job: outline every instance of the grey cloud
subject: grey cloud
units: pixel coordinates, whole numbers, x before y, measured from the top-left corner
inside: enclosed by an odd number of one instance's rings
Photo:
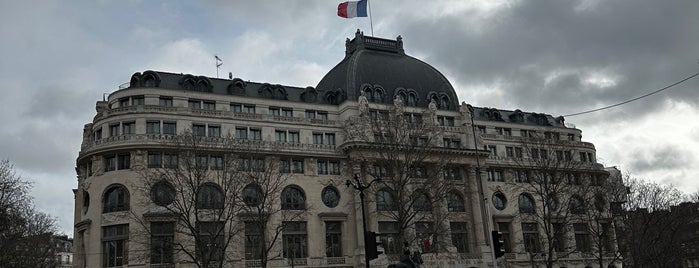
[[[666,171],[685,169],[696,161],[694,154],[691,150],[686,149],[676,145],[664,145],[664,147],[649,147],[641,149],[637,149],[630,154],[638,156],[629,165],[631,169],[637,172]]]
[[[584,11],[575,11],[577,3],[572,1],[522,1],[501,10],[474,33],[463,16],[454,16],[421,20],[403,20],[399,15],[388,19],[401,32],[405,32],[406,45],[428,55],[431,60],[439,62],[457,74],[460,81],[486,84],[496,80],[507,80],[510,86],[505,89],[512,98],[513,105],[535,109],[545,107],[551,112],[566,113],[588,108],[596,104],[609,104],[634,97],[668,84],[696,71],[696,57],[699,53],[699,47],[690,44],[699,44],[699,34],[688,25],[699,25],[695,12],[699,7],[699,1],[673,1],[672,5],[658,4],[654,1],[627,1],[607,1]],[[608,69],[623,79],[610,90],[600,91],[591,90],[582,85],[547,89],[540,87],[546,75],[553,72],[571,70],[579,72]],[[685,88],[672,91],[668,97],[695,102],[699,101],[699,92]],[[575,102],[556,107],[555,102],[564,101],[572,96],[576,96]],[[642,110],[649,111],[648,107],[657,108],[657,101],[644,106]],[[486,103],[476,105],[487,105],[488,100],[480,100]]]

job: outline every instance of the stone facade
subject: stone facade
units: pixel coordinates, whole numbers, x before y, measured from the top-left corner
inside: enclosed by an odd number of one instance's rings
[[[475,107],[459,102],[450,83],[432,67],[404,53],[402,39],[390,40],[364,36],[359,31],[353,40],[348,39],[346,57],[317,86],[304,88],[251,82],[240,79],[223,79],[150,71],[134,74],[129,84],[110,94],[107,100],[97,102],[95,118],[83,129],[83,143],[77,160],[78,186],[75,195],[74,267],[192,267],[181,253],[175,253],[173,264],[154,264],[148,256],[149,250],[148,239],[135,235],[156,205],[140,206],[152,198],[138,190],[143,187],[142,171],[152,168],[152,152],[164,152],[163,144],[186,131],[198,131],[212,143],[233,139],[247,148],[256,148],[252,155],[268,160],[293,159],[302,162],[302,171],[290,175],[287,183],[303,191],[306,208],[299,219],[305,223],[305,255],[291,260],[283,257],[281,246],[274,250],[269,265],[273,267],[297,266],[308,267],[364,267],[364,247],[361,209],[358,194],[353,188],[345,186],[345,181],[359,174],[362,180],[370,180],[371,166],[366,165],[365,153],[372,150],[371,143],[360,145],[355,137],[368,129],[358,118],[381,116],[382,111],[393,111],[431,121],[439,131],[438,144],[431,143],[431,159],[448,155],[452,169],[450,187],[461,199],[458,209],[447,208],[446,199],[432,208],[448,214],[438,225],[452,226],[452,230],[433,238],[447,243],[436,252],[422,254],[426,263],[439,264],[443,267],[492,267],[490,230],[508,226],[509,253],[499,260],[500,266],[507,262],[513,267],[529,267],[531,260],[522,242],[514,238],[522,236],[522,220],[515,201],[520,193],[512,176],[522,152],[515,151],[533,138],[529,133],[550,134],[549,140],[567,148],[577,162],[584,162],[582,169],[601,176],[607,173],[595,161],[595,147],[581,140],[581,130],[564,125],[562,118],[554,118],[549,115]],[[383,224],[392,220],[377,209],[375,192],[367,195],[367,230],[380,232]],[[244,238],[227,249],[228,267],[256,267],[260,261],[246,259]],[[576,254],[560,263],[566,267],[585,267],[590,256]],[[340,250],[328,257],[328,225],[340,228],[333,231],[339,241],[334,245]],[[322,193],[328,186],[340,195],[335,206],[324,204]],[[399,258],[394,254],[383,255],[370,263],[376,267],[383,267]],[[499,193],[511,201],[497,210],[488,200]],[[422,248],[423,239],[416,234],[411,248]],[[188,239],[175,234],[174,239]],[[459,229],[454,223],[465,223]]]

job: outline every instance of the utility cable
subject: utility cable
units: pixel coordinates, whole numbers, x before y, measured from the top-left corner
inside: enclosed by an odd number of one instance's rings
[[[575,113],[571,114],[563,115],[563,117],[567,117],[580,115],[599,111],[604,110],[625,104],[644,98],[660,92],[673,87],[693,78],[697,76],[699,76],[699,72],[698,72],[679,81],[667,86],[660,89],[643,95],[635,98],[618,103],[611,105],[591,110]]]

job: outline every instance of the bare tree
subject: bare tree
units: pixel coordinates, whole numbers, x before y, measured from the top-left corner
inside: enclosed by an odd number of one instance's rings
[[[176,256],[184,256],[185,260],[201,268],[221,267],[234,257],[230,246],[242,229],[241,223],[236,220],[236,216],[242,211],[243,207],[240,201],[243,187],[240,170],[252,167],[251,159],[246,159],[232,153],[237,151],[239,145],[231,138],[214,138],[199,136],[189,132],[175,136],[170,142],[161,145],[166,149],[162,152],[148,153],[148,167],[142,170],[143,184],[142,191],[144,196],[149,196],[151,200],[143,200],[145,209],[143,215],[133,215],[150,239],[141,243],[150,245],[150,263],[174,263]],[[175,232],[179,239],[173,239]]]
[[[308,208],[306,204],[297,193],[285,193],[288,200],[282,200],[281,196],[294,163],[287,161],[281,161],[277,158],[267,158],[263,167],[247,170],[242,174],[241,179],[244,184],[242,199],[243,206],[240,215],[244,223],[245,255],[245,260],[259,261],[259,267],[267,267],[270,260],[276,258],[272,253],[277,247],[284,228],[283,224],[279,224],[279,219],[283,221],[291,221],[299,217]],[[293,254],[285,257],[294,258]],[[290,188],[286,191],[295,191]]]
[[[29,193],[32,184],[15,173],[13,165],[7,160],[1,160],[0,165],[0,263],[14,267],[53,267],[55,260],[52,239],[56,231],[55,218],[42,212],[37,211],[33,206],[33,201]]]
[[[447,209],[444,205],[449,191],[455,188],[449,180],[450,176],[456,179],[465,172],[452,164],[464,149],[460,143],[461,136],[450,136],[438,122],[435,112],[421,113],[405,113],[398,99],[395,107],[389,110],[363,110],[361,114],[348,120],[345,127],[346,134],[345,150],[349,152],[350,157],[365,183],[380,177],[379,183],[374,183],[369,192],[374,194],[378,215],[390,219],[395,226],[390,227],[395,232],[389,240],[386,234],[382,234],[383,246],[388,254],[400,253],[404,243],[419,244],[423,251],[437,252],[446,245],[448,229],[446,225]]]
[[[699,215],[696,211],[696,204],[682,203],[690,198],[671,185],[665,185],[632,178],[628,175],[624,182],[628,190],[627,201],[624,205],[624,213],[619,228],[620,236],[620,245],[625,254],[624,267],[677,267],[682,265],[682,257],[683,249],[682,244],[685,227],[689,224],[699,221]]]
[[[584,162],[574,158],[573,152],[570,146],[551,137],[546,138],[542,136],[529,138],[518,147],[514,148],[515,162],[517,169],[513,171],[515,175],[515,181],[509,183],[522,192],[518,197],[518,203],[522,221],[522,227],[529,234],[523,236],[525,251],[529,253],[531,263],[540,262],[550,268],[563,259],[568,258],[574,253],[589,254],[592,250],[587,216],[591,198],[588,190],[592,187],[599,187],[595,184],[607,173],[596,167],[594,162]],[[576,233],[571,242],[570,232]]]

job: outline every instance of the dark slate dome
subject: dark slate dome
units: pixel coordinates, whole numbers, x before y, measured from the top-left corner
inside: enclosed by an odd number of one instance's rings
[[[371,102],[393,103],[394,97],[400,94],[407,106],[427,107],[431,99],[435,99],[439,109],[458,110],[458,100],[454,89],[448,80],[435,68],[424,62],[405,54],[402,39],[399,35],[396,40],[392,40],[365,36],[358,31],[354,39],[346,42],[346,57],[321,79],[316,88],[319,92],[342,92],[346,100],[357,100],[362,89]]]

